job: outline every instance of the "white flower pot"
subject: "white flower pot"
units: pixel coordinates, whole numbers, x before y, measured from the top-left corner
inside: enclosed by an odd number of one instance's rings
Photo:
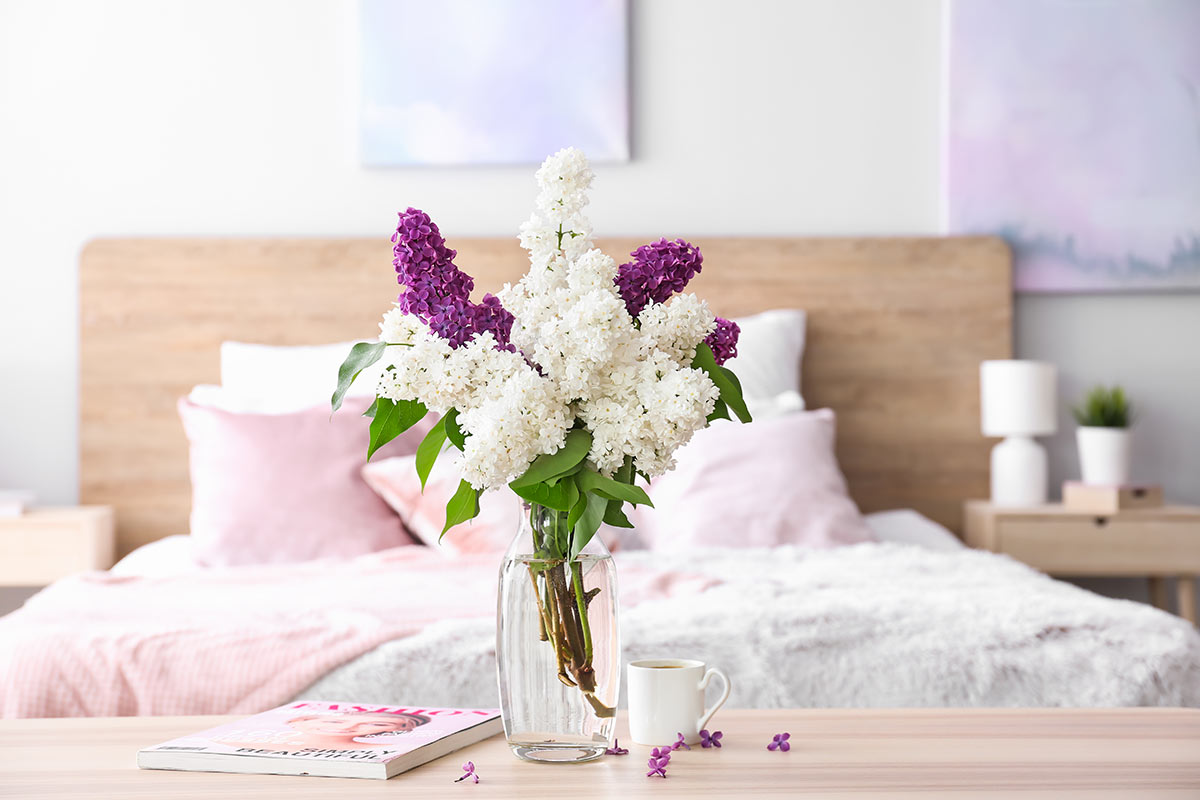
[[[1093,427],[1084,426],[1077,429],[1077,442],[1080,460],[1082,482],[1086,484],[1112,486],[1129,484],[1130,480],[1130,432],[1127,428]]]

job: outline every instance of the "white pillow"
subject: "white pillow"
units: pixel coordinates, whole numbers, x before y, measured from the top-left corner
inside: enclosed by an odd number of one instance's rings
[[[208,387],[192,401],[233,411],[264,413],[290,413],[328,401],[336,387],[337,371],[354,342],[304,346],[279,346],[228,341],[222,343],[220,352],[221,396],[216,398]],[[765,419],[805,409],[800,390],[800,367],[805,341],[805,312],[797,309],[777,309],[733,320],[741,327],[737,356],[726,364],[738,374],[749,410],[754,417]],[[362,373],[350,389],[349,396],[373,396],[384,364],[378,363]]]
[[[776,309],[733,320],[740,326],[737,357],[729,360],[726,365],[736,373],[742,385],[744,397],[753,417],[765,419],[804,409],[805,405],[801,392],[800,373],[805,341],[806,313],[798,309]]]
[[[188,396],[188,400],[197,406],[216,409],[235,414],[290,414],[323,403],[328,403],[328,399],[316,402],[298,403],[290,398],[276,398],[257,396],[248,396],[233,392],[219,385],[203,384],[194,386]]]
[[[245,407],[225,410],[255,411],[259,413],[288,413],[328,402],[336,387],[338,369],[355,342],[305,346],[278,346],[228,341],[222,343],[220,351],[221,387]],[[382,362],[363,371],[351,387],[348,396],[373,396],[383,367]]]
[[[950,531],[938,523],[911,509],[897,509],[866,514],[864,519],[879,541],[914,545],[930,549],[952,551],[964,549],[964,544]]]

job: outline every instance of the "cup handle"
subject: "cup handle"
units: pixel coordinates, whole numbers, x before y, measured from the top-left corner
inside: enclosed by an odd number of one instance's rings
[[[718,711],[728,698],[731,691],[731,685],[729,679],[724,673],[717,669],[708,669],[704,675],[699,685],[701,691],[706,689],[710,681],[714,676],[720,678],[724,685],[724,689],[720,697],[711,708],[707,709],[698,723],[698,729],[705,729],[712,716]]]

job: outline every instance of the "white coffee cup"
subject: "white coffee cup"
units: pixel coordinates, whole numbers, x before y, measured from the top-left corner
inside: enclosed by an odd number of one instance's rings
[[[700,741],[699,733],[728,698],[731,686],[727,675],[716,669],[707,669],[703,661],[683,659],[649,659],[631,662],[627,667],[629,719],[631,738],[636,743],[653,746],[671,745],[682,734],[689,745]],[[713,676],[720,678],[724,686],[721,696],[711,708],[704,708],[705,690]]]

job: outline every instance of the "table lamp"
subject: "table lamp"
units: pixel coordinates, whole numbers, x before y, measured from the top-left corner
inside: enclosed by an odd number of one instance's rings
[[[1032,506],[1047,503],[1047,458],[1045,449],[1032,437],[1056,432],[1056,370],[1053,364],[1023,360],[988,360],[980,364],[982,433],[986,436],[1006,436],[991,452],[991,502],[999,506]]]

